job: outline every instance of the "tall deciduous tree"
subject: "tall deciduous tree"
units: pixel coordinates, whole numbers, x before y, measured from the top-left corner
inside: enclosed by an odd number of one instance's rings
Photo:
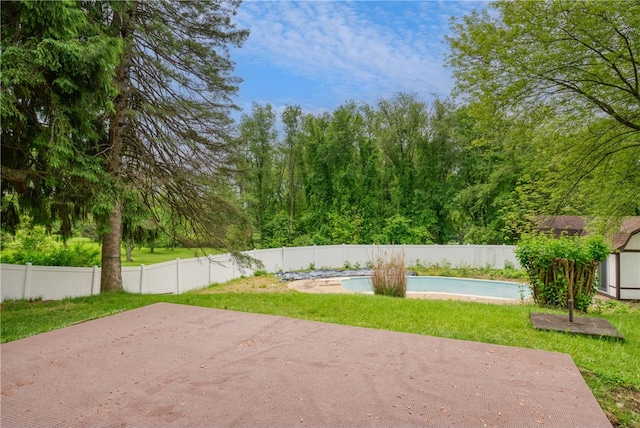
[[[483,106],[485,112],[497,113],[508,120],[526,122],[531,114],[545,116],[554,121],[559,131],[552,134],[546,144],[551,145],[566,159],[565,170],[568,190],[576,190],[576,183],[609,175],[631,179],[623,187],[607,185],[587,185],[591,191],[596,190],[602,199],[625,200],[612,206],[625,208],[616,214],[632,213],[639,208],[640,188],[636,172],[640,164],[640,3],[636,0],[621,2],[574,1],[560,0],[546,2],[498,1],[491,4],[494,13],[485,11],[467,16],[452,25],[454,36],[448,39],[452,51],[449,61],[454,70],[458,91],[469,96],[471,101]],[[606,211],[611,205],[600,205],[598,209]]]
[[[173,210],[187,239],[197,243],[228,248],[220,215],[241,217],[236,207],[224,197],[224,192],[211,190],[227,186],[235,165],[237,152],[229,112],[235,107],[230,97],[237,91],[238,79],[232,76],[233,64],[229,57],[228,46],[240,46],[247,36],[247,32],[236,28],[231,19],[240,1],[175,1],[98,3],[103,21],[122,42],[124,47],[116,73],[115,82],[118,92],[114,102],[115,111],[109,118],[109,132],[104,148],[107,170],[113,184],[110,209],[105,218],[107,227],[103,236],[102,291],[122,289],[120,253],[122,214],[122,192],[130,188],[139,193],[147,206],[162,205]]]
[[[388,188],[386,189],[392,204],[401,215],[405,216],[410,215],[413,209],[415,170],[414,165],[417,147],[426,136],[428,123],[427,104],[417,99],[415,95],[401,93],[389,100],[379,100],[377,107],[377,139],[384,155],[384,171]]]
[[[289,202],[289,244],[293,236],[294,225],[294,221],[296,210],[297,192],[299,187],[298,172],[298,166],[300,159],[299,139],[302,127],[302,111],[299,105],[286,107],[282,114],[282,120],[284,127],[285,140],[283,148],[285,152],[287,167]]]
[[[276,115],[270,104],[262,105],[254,103],[251,110],[251,115],[242,115],[240,127],[240,139],[244,148],[244,156],[249,170],[246,176],[246,183],[242,187],[242,192],[258,234],[258,243],[261,247],[264,243],[264,226],[270,211],[275,208],[275,198],[277,193],[274,167],[275,154],[277,147]]]
[[[420,224],[432,232],[433,237],[437,243],[447,243],[455,233],[451,217],[452,201],[455,190],[455,173],[459,171],[460,139],[457,131],[459,115],[457,110],[453,103],[436,99],[428,112],[428,124],[426,136],[420,140],[416,150],[416,185],[414,207],[415,212],[414,216]]]

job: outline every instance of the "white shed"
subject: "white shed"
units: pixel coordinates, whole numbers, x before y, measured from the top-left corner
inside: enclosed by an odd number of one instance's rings
[[[628,217],[623,220],[620,228],[620,232],[615,234],[613,240],[613,249],[607,260],[601,264],[600,273],[600,283],[599,292],[620,300],[640,300],[640,217]]]

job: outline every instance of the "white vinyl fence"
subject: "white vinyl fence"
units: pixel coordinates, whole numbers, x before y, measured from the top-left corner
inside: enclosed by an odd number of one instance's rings
[[[257,268],[273,273],[313,268],[365,267],[369,261],[381,254],[403,251],[408,266],[418,263],[425,265],[433,264],[457,266],[503,268],[509,265],[518,267],[513,246],[467,245],[398,245],[394,246],[360,245],[332,245],[255,250],[244,252],[259,263],[251,267],[240,267],[228,254],[172,261],[146,266],[122,268],[124,290],[135,293],[156,294],[170,293],[177,294],[191,290],[205,287],[213,283],[223,283],[241,276],[251,276]],[[41,298],[45,300],[58,300],[62,298],[94,295],[100,293],[100,268],[45,267],[41,266],[1,264],[0,269],[0,288],[2,301],[9,299],[26,299]]]

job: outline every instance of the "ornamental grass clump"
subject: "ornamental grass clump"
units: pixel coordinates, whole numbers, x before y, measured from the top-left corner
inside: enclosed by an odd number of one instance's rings
[[[371,264],[372,266],[371,280],[374,294],[396,297],[406,297],[406,292],[407,280],[406,271],[405,256],[403,252],[388,254],[386,252],[375,257]]]
[[[594,284],[599,263],[608,257],[608,249],[602,238],[597,236],[578,237],[574,236],[563,236],[556,238],[546,235],[524,236],[515,251],[520,264],[527,270],[534,300],[539,305],[558,308],[568,308],[569,302],[573,301],[576,309],[585,313],[591,304],[596,291]]]

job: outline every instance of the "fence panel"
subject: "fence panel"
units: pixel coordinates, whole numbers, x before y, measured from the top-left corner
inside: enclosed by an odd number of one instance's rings
[[[609,295],[615,297],[617,296],[617,291],[618,277],[619,273],[617,267],[617,255],[613,254],[610,254],[605,262],[606,266],[606,275],[604,279],[606,284],[606,288],[604,292]]]
[[[276,249],[269,249],[255,250],[251,252],[247,252],[247,254],[256,259],[261,261],[264,265],[263,269],[268,272],[272,272],[274,273],[283,270],[283,248],[278,248]]]
[[[204,287],[210,284],[209,279],[209,267],[210,261],[205,257],[198,258],[180,260],[180,275],[179,292],[183,292]]]
[[[343,247],[344,257],[343,265],[348,265],[352,267],[357,267],[364,268],[377,257],[383,254],[385,249],[389,250],[392,246],[362,245],[347,245]],[[394,246],[395,249],[398,246]]]
[[[315,246],[315,259],[314,263],[317,268],[334,268],[344,266],[344,252],[342,246],[332,245],[328,246]],[[296,250],[292,248],[292,250]]]
[[[178,289],[178,278],[179,264],[176,259],[173,261],[145,266],[144,271],[144,279],[142,282],[142,288],[141,293],[152,294],[158,294],[175,293]]]
[[[9,299],[17,299],[30,298],[31,296],[25,293],[25,286],[27,282],[27,269],[31,268],[30,263],[28,266],[22,265],[18,265],[2,264],[0,274],[0,283],[1,297],[2,301]]]
[[[237,267],[232,257],[227,254],[219,255],[211,257],[213,262],[210,265],[209,283],[223,283],[239,277],[243,274]]]
[[[143,265],[139,267],[126,267],[122,268],[122,273],[123,287],[125,291],[133,293],[142,293],[142,283],[144,276],[144,269],[147,267]]]
[[[59,300],[68,297],[88,296],[92,294],[93,290],[94,277],[99,274],[97,269],[91,268],[58,267],[54,269],[50,267],[32,266],[30,290],[30,297],[35,298],[40,297],[44,300]]]
[[[309,268],[310,264],[314,263],[314,252],[315,250],[313,246],[308,246],[306,247],[284,248],[284,255],[283,270],[288,271],[293,271],[307,269]]]

